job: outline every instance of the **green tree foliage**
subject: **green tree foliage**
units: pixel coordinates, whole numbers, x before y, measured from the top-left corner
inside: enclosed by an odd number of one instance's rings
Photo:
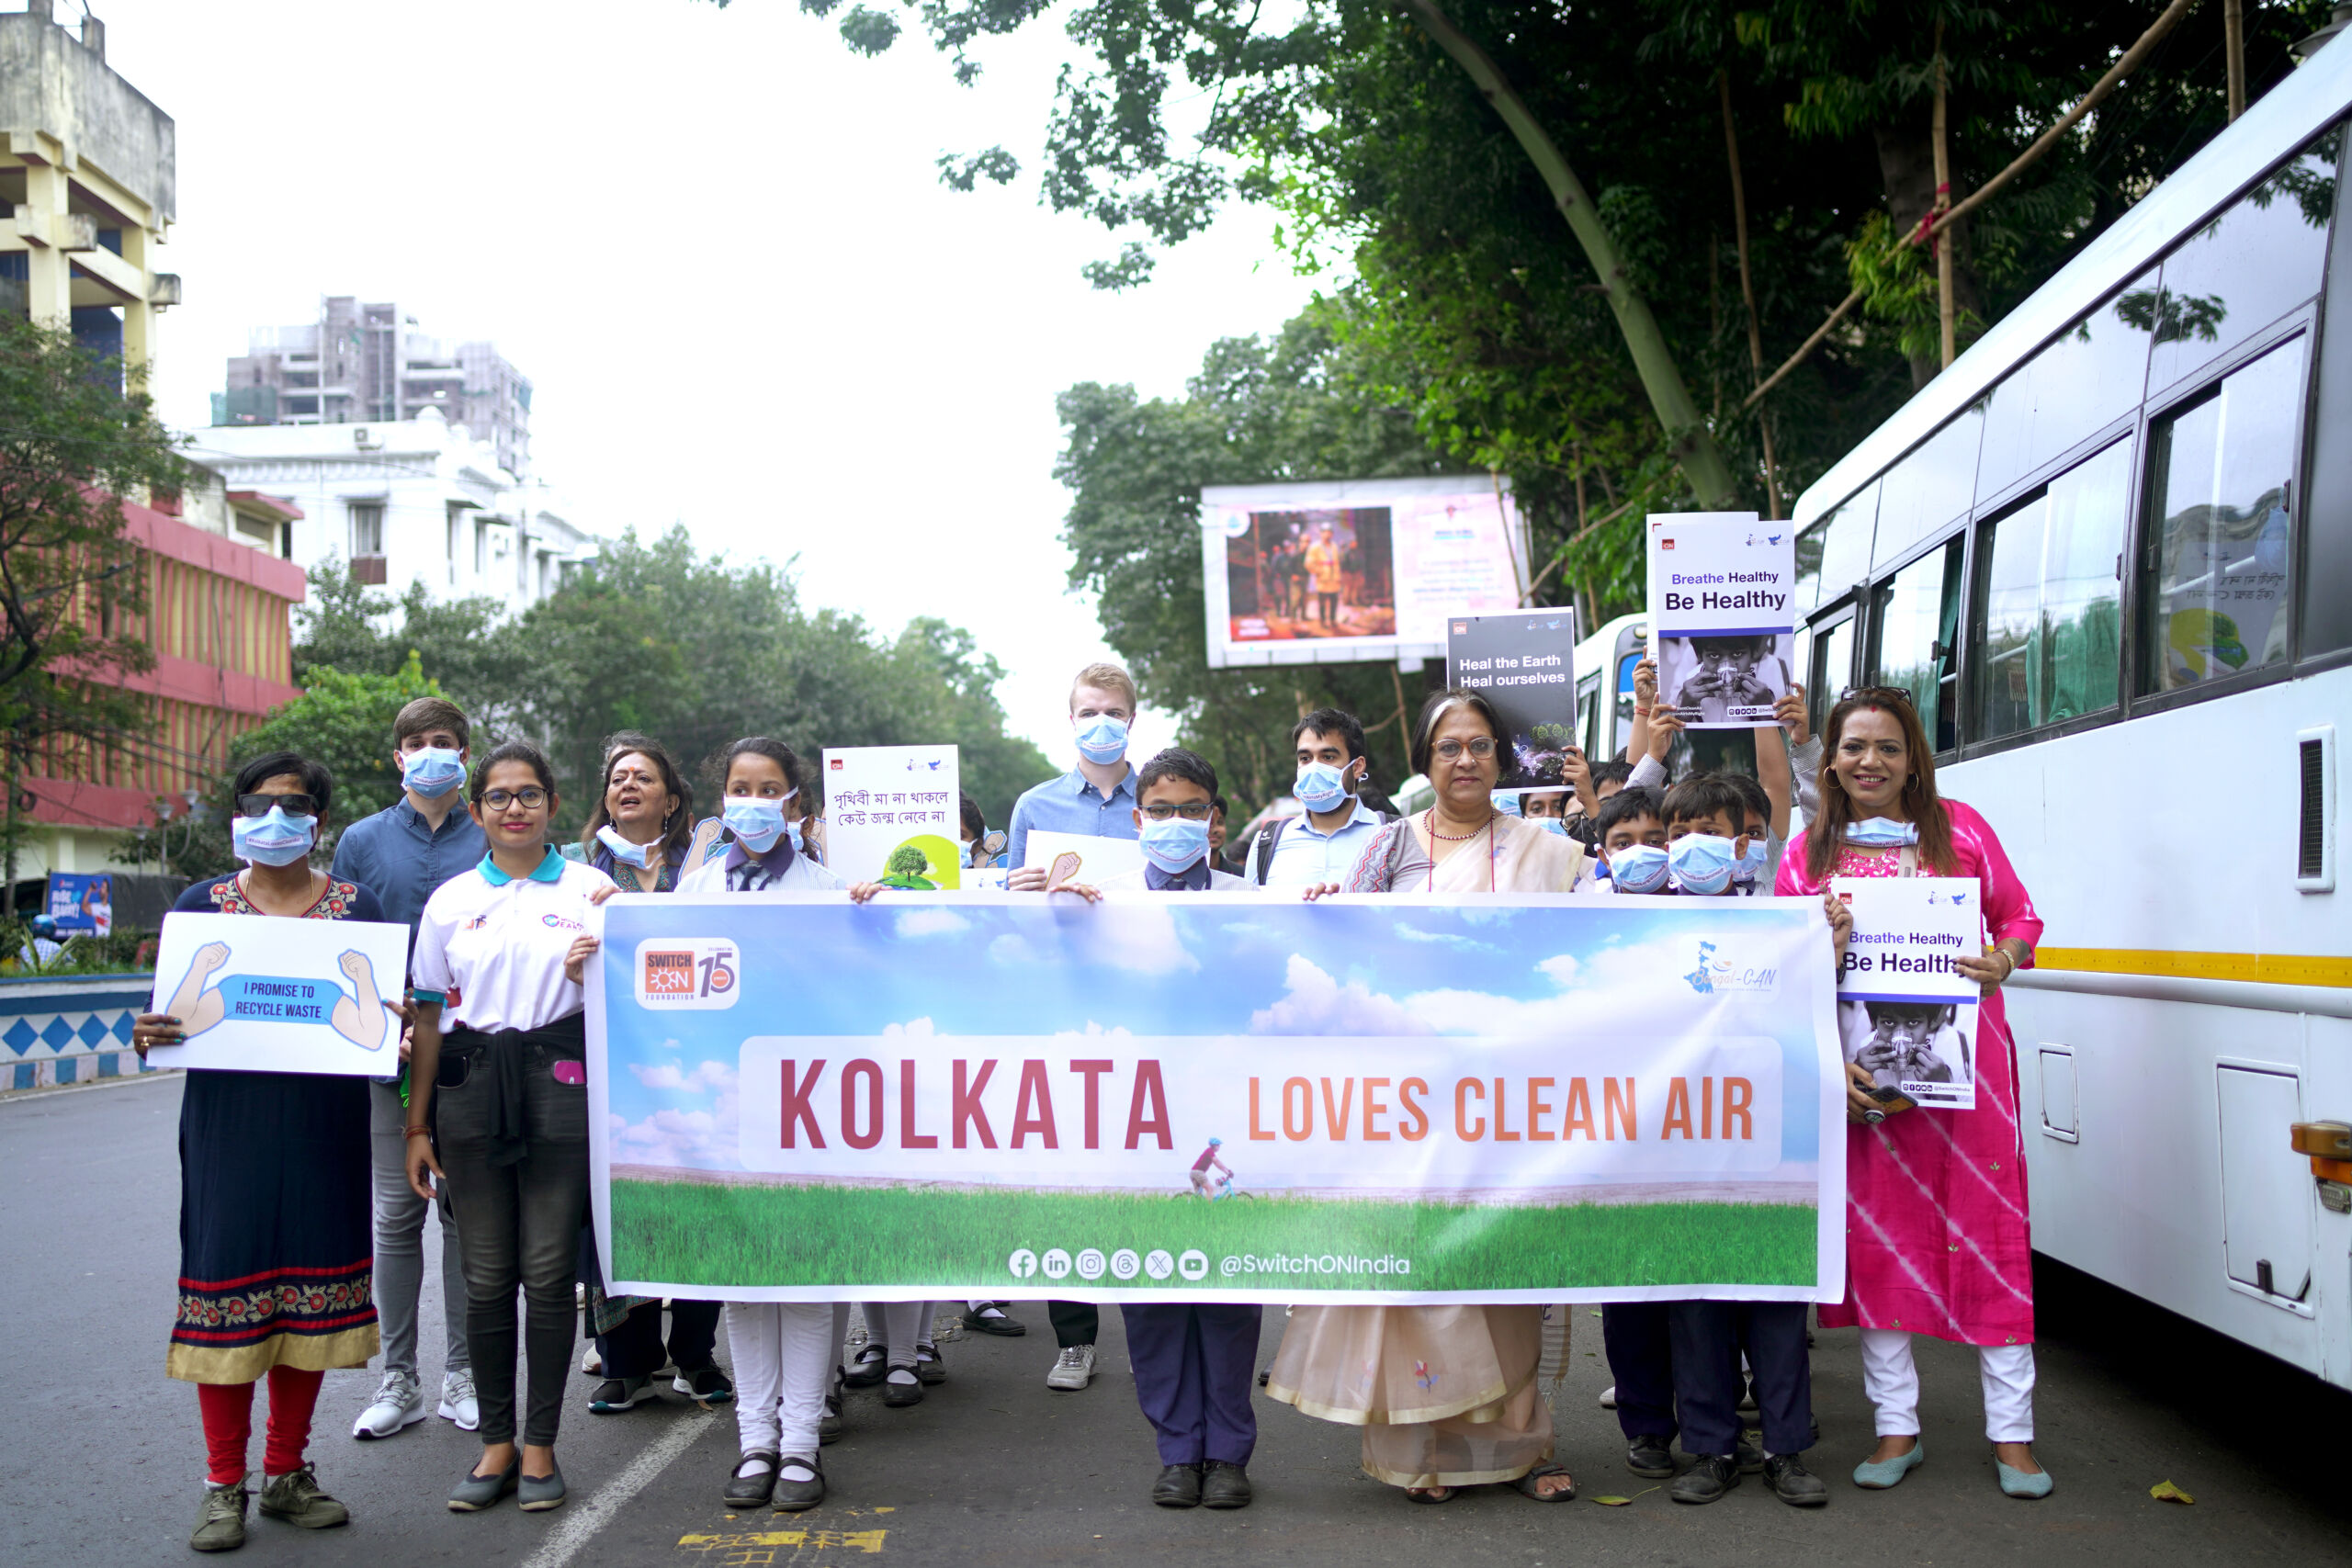
[[[188,473],[143,391],[124,392],[124,365],[97,358],[76,345],[68,331],[39,327],[0,310],[0,735],[6,737],[0,769],[6,804],[3,828],[7,879],[14,878],[18,830],[17,780],[45,747],[62,741],[102,747],[138,743],[153,728],[149,700],[118,682],[153,667],[153,654],[144,638],[146,556],[126,529],[120,496],[181,490]]]
[[[1301,715],[1327,705],[1352,712],[1365,724],[1377,784],[1392,789],[1408,774],[1398,704],[1417,705],[1429,676],[1400,677],[1392,663],[1324,664],[1212,671],[1207,668],[1198,505],[1202,485],[1442,473],[1450,468],[1414,432],[1410,414],[1360,395],[1351,375],[1351,354],[1313,318],[1301,318],[1272,339],[1227,339],[1212,345],[1182,400],[1139,400],[1131,387],[1082,383],[1061,393],[1057,406],[1069,439],[1055,473],[1075,496],[1064,536],[1075,557],[1070,582],[1096,592],[1106,637],[1136,678],[1144,702],[1179,716],[1183,741],[1216,767],[1236,829],[1258,807],[1288,790],[1296,770],[1288,734]]]

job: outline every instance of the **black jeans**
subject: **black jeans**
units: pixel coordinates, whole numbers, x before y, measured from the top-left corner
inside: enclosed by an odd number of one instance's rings
[[[552,1072],[560,1055],[540,1044],[523,1044],[523,1125],[526,1150],[518,1164],[492,1165],[490,1134],[499,1088],[486,1051],[444,1055],[435,1101],[436,1143],[457,1214],[468,1297],[467,1324],[481,1413],[480,1435],[485,1445],[514,1441],[517,1330],[514,1300],[519,1286],[525,1300],[522,1348],[527,1366],[527,1402],[522,1442],[553,1445],[574,1337],[574,1282],[578,1235],[588,1204],[589,1153],[585,1086],[557,1081]]]
[[[634,1306],[617,1327],[597,1337],[604,1375],[608,1378],[649,1377],[663,1364],[665,1347],[662,1327],[662,1305],[657,1299]],[[673,1300],[665,1355],[683,1375],[711,1367],[723,1303],[679,1299]]]
[[[1099,1306],[1095,1303],[1048,1301],[1049,1322],[1055,1330],[1058,1348],[1095,1344],[1099,1337]]]

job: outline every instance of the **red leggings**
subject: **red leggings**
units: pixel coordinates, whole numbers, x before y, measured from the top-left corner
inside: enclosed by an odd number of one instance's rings
[[[301,1370],[280,1364],[268,1370],[269,1404],[264,1459],[264,1475],[284,1475],[301,1467],[317,1398],[323,1380],[323,1371]],[[209,1461],[209,1478],[215,1483],[239,1483],[246,1474],[255,1382],[197,1385]]]

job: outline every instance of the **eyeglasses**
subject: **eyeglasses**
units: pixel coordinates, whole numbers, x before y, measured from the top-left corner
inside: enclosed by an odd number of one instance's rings
[[[481,797],[481,804],[492,810],[503,810],[513,805],[519,805],[526,809],[536,809],[545,805],[548,799],[548,792],[537,786],[528,786],[519,791],[510,791],[503,789],[493,789],[487,792]]]
[[[295,792],[280,794],[255,793],[240,795],[235,798],[238,814],[250,818],[266,816],[274,807],[281,807],[289,816],[318,816],[319,807],[314,795]]]
[[[1906,707],[1911,706],[1914,699],[1911,693],[1905,688],[1881,685],[1849,687],[1840,692],[1839,701],[1856,700],[1898,704]]]
[[[1208,803],[1194,803],[1181,806],[1153,805],[1141,807],[1145,816],[1152,821],[1167,821],[1172,817],[1179,817],[1191,821],[1206,821],[1213,816],[1214,807]]]
[[[1480,737],[1465,742],[1451,739],[1439,741],[1433,747],[1434,753],[1441,759],[1449,762],[1457,761],[1466,750],[1475,760],[1485,761],[1496,754],[1496,743],[1491,738]]]

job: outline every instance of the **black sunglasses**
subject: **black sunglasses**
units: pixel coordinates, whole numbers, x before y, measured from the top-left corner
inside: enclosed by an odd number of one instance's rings
[[[318,805],[314,796],[306,793],[294,792],[280,794],[255,793],[240,795],[235,798],[238,814],[246,817],[265,817],[274,806],[282,807],[288,814],[299,816],[317,816]]]

